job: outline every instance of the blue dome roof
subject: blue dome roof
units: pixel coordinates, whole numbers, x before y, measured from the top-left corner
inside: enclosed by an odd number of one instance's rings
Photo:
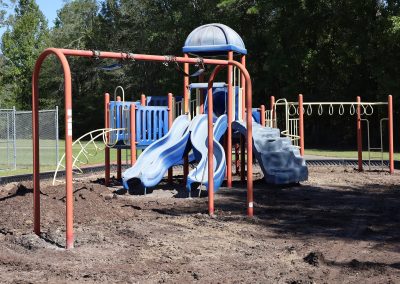
[[[198,55],[225,55],[229,51],[233,51],[237,53],[244,54],[248,54],[242,39],[234,30],[229,27],[225,25],[216,23],[212,23],[201,26],[192,31],[187,38],[184,45],[183,50],[184,53],[190,53]]]

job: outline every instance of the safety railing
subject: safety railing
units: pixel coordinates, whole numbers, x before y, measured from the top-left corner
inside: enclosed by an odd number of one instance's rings
[[[272,110],[266,110],[265,113],[265,122],[267,127],[271,127],[272,128],[276,127],[276,118],[274,118],[274,111]]]
[[[179,116],[183,114],[183,100],[179,101],[176,101],[174,97],[173,100],[173,115],[174,119]]]
[[[138,146],[148,146],[153,142],[163,137],[168,131],[168,107],[141,106],[138,106],[136,110],[136,141]],[[130,131],[126,131],[126,135],[130,135]],[[128,124],[128,129],[130,128]]]
[[[277,121],[276,117],[277,109],[278,106],[285,106],[284,119],[284,130],[281,131],[281,135],[288,137],[291,141],[293,145],[299,147],[299,142],[300,138],[299,133],[299,118],[293,118],[293,113],[290,112],[292,104],[292,102],[289,103],[286,99],[280,99],[276,101],[276,102],[272,111],[266,111],[266,114],[269,113],[269,117],[265,119],[270,121],[268,122],[274,126],[272,127],[277,127]]]

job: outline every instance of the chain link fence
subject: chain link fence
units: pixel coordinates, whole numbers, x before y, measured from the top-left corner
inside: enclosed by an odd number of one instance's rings
[[[15,108],[11,110],[0,110],[0,171],[20,170],[25,169],[31,169],[33,160],[32,145],[32,111],[16,111]],[[59,144],[58,111],[58,107],[52,110],[43,110],[39,111],[40,162],[41,170],[50,170],[55,168],[57,164],[59,156]]]
[[[16,142],[15,119],[15,112],[16,114],[15,108],[11,109],[0,109],[0,170],[12,170],[16,169]]]

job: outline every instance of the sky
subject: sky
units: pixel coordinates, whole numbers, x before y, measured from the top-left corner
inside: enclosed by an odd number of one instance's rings
[[[40,9],[48,20],[48,24],[49,28],[54,26],[54,21],[57,15],[57,10],[59,10],[63,5],[63,0],[36,0],[37,5],[38,4]],[[0,28],[0,39],[5,30],[3,27],[1,30]]]

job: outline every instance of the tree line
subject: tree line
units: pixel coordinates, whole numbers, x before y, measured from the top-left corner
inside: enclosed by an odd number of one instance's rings
[[[185,39],[192,30],[200,25],[215,22],[223,23],[231,27],[241,35],[248,51],[248,68],[252,77],[254,90],[254,105],[267,104],[270,96],[295,100],[298,94],[303,93],[306,101],[354,101],[359,94],[364,101],[384,101],[388,94],[393,94],[395,103],[399,99],[400,83],[400,0],[370,0],[366,1],[352,0],[188,0],[84,0],[66,1],[58,13],[54,25],[51,29],[35,0],[0,1],[0,25],[7,29],[1,39],[0,76],[0,109],[14,105],[21,109],[31,109],[31,75],[36,58],[45,47],[53,47],[139,53],[180,55]],[[74,131],[78,134],[102,125],[103,93],[112,92],[117,85],[124,86],[129,100],[137,100],[142,92],[148,95],[162,95],[172,92],[179,96],[182,92],[182,76],[172,68],[164,67],[158,63],[140,62],[122,62],[123,68],[113,71],[104,71],[101,67],[116,63],[109,60],[70,58],[73,79]],[[317,144],[323,145],[318,137],[336,140],[345,147],[354,143],[354,126],[349,119],[335,120],[324,116],[318,123],[309,119],[306,134]],[[42,108],[62,105],[63,81],[60,65],[53,58],[47,60],[41,75],[40,87]],[[14,8],[10,16],[3,13],[7,5]],[[396,111],[395,118],[400,119],[400,113]],[[333,134],[331,128],[339,129]]]

